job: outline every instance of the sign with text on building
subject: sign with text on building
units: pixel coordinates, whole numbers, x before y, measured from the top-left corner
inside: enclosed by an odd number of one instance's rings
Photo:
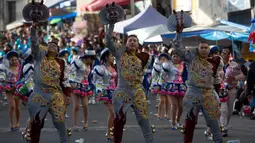
[[[228,12],[231,12],[243,10],[251,8],[250,1],[251,0],[228,0]]]
[[[175,1],[176,5],[176,10],[179,11],[181,10],[186,11],[191,11],[192,9],[192,0],[177,0]]]

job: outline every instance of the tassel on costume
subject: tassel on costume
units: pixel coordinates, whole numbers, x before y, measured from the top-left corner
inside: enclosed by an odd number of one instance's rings
[[[40,136],[41,130],[44,126],[44,122],[43,118],[42,121],[39,116],[40,115],[40,111],[39,111],[31,122],[31,133],[30,131],[31,135],[30,134],[31,138],[31,143],[39,143],[40,139]]]
[[[184,143],[192,143],[194,133],[195,125],[197,124],[196,117],[193,112],[193,110],[191,110],[190,113],[189,118],[185,119],[184,128],[185,128],[184,131]]]
[[[124,106],[122,106],[119,111],[119,114],[116,113],[116,118],[114,120],[114,128],[113,133],[114,139],[114,143],[121,143],[122,141],[123,129],[126,122],[126,113],[123,112],[123,110]]]

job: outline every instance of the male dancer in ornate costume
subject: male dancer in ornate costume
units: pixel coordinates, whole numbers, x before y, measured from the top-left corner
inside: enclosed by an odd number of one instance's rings
[[[34,89],[33,93],[29,96],[28,106],[30,115],[31,123],[31,143],[39,143],[40,137],[40,132],[44,125],[44,119],[49,111],[52,116],[53,123],[57,130],[60,138],[61,143],[68,143],[68,136],[67,131],[65,125],[64,117],[66,110],[66,108],[69,103],[70,85],[68,85],[66,81],[68,79],[64,76],[65,66],[65,62],[57,57],[59,49],[57,40],[54,40],[48,43],[48,48],[40,46],[38,44],[36,25],[39,23],[34,23],[31,29],[31,42],[32,52],[34,59]]]
[[[142,84],[142,79],[144,75],[144,70],[147,69],[149,55],[144,53],[136,53],[139,46],[138,42],[138,38],[134,35],[129,36],[127,40],[126,46],[118,48],[114,46],[112,39],[112,34],[114,26],[114,23],[111,23],[107,32],[106,36],[107,46],[114,57],[115,55],[118,74],[118,82],[113,99],[114,109],[115,113],[114,126],[114,143],[121,143],[122,141],[123,128],[126,122],[126,113],[130,105],[134,110],[138,123],[142,130],[146,143],[152,143],[153,139],[152,130],[148,118],[148,104]]]
[[[181,44],[181,35],[183,28],[183,20],[181,23],[177,23],[176,32],[177,33],[176,38],[174,41],[174,47],[179,56],[187,63],[188,71],[188,76],[187,85],[188,87],[184,99],[184,109],[186,113],[186,117],[184,125],[184,143],[192,143],[195,126],[197,122],[198,113],[200,109],[201,109],[205,117],[206,122],[211,131],[213,135],[213,138],[216,143],[223,143],[220,129],[217,118],[218,108],[219,102],[217,98],[217,95],[214,89],[214,82],[215,78],[213,77],[218,77],[218,66],[220,62],[219,58],[207,58],[210,50],[209,45],[205,42],[201,42],[198,48],[190,49],[185,49]],[[178,21],[177,15],[175,20]]]

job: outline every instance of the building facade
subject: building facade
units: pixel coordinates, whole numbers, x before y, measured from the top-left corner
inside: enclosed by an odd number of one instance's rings
[[[0,30],[6,30],[6,25],[13,23],[13,26],[18,23],[21,24],[20,22],[17,22],[22,20],[22,11],[23,7],[31,0],[0,0]]]
[[[254,12],[255,0],[151,0],[152,5],[156,8],[159,12],[167,17],[171,14],[173,9],[178,10],[176,11],[183,10],[189,13],[192,17],[195,24],[202,25],[212,25],[216,23],[218,19],[227,20],[240,24],[249,25],[250,21],[254,16]],[[14,27],[16,24],[21,24],[20,21],[22,18],[22,10],[25,5],[32,0],[0,0],[0,30],[6,30],[6,25],[12,23]],[[94,0],[76,0],[77,6],[76,10],[78,13],[78,15],[82,15],[81,11],[80,6],[88,4]]]
[[[255,0],[152,0],[153,5],[159,12],[167,17],[168,17],[172,10],[176,10],[178,11],[183,10],[191,15],[195,24],[200,25],[211,25],[216,24],[218,20],[228,20],[237,23],[241,24],[248,25],[250,24],[250,20],[254,17],[254,12],[253,8],[255,5]]]

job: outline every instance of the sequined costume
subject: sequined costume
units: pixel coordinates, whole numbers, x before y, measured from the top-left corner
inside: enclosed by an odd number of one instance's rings
[[[25,105],[28,100],[28,98],[33,91],[34,84],[33,80],[34,70],[34,66],[32,62],[32,58],[31,57],[31,61],[24,64],[22,70],[21,78],[17,84],[17,88],[15,94],[15,96],[20,97],[23,101],[23,102]],[[23,53],[23,55],[28,54],[27,55],[27,57],[25,57],[23,56],[24,60],[27,60],[27,58],[30,58],[31,54],[31,49],[26,49],[28,50]]]
[[[151,81],[151,85],[150,89],[153,94],[154,92],[154,94],[159,92],[160,91],[160,87],[159,83],[161,70],[162,69],[162,65],[159,60],[160,59],[156,58],[154,63],[153,65],[152,74]]]
[[[70,67],[69,80],[69,81],[72,86],[73,90],[72,92],[77,95],[84,96],[91,96],[93,94],[93,90],[89,83],[88,78],[88,77],[90,73],[90,67],[86,67],[86,66],[81,59],[75,59],[72,63]]]
[[[67,77],[65,77],[65,62],[58,58],[54,58],[47,56],[47,47],[42,46],[38,44],[37,31],[35,28],[31,28],[31,44],[32,52],[34,59],[34,79],[33,77],[34,85],[34,89],[33,93],[29,96],[28,107],[30,115],[31,123],[31,143],[39,143],[40,137],[40,132],[44,125],[44,120],[48,112],[52,115],[52,119],[54,125],[58,131],[59,137],[61,143],[67,143],[68,139],[67,130],[65,124],[65,119],[66,105],[64,100],[65,96],[70,96],[70,85],[67,84]]]
[[[235,62],[234,61],[230,61],[229,64],[224,66],[224,92],[221,94],[224,95],[220,98],[221,100],[221,112],[220,123],[224,130],[223,132],[227,133],[229,121],[231,117],[233,110],[233,105],[236,98],[236,89],[238,82],[238,80],[244,79],[244,76],[239,65]],[[228,78],[233,78],[233,80],[231,80],[231,84],[229,81]]]
[[[0,63],[0,78],[2,82],[0,84],[0,88],[2,92],[12,92],[10,93],[15,94],[16,88],[17,88],[16,84],[18,81],[20,76],[20,72],[21,68],[18,69],[18,71],[14,72],[11,70],[10,71],[9,65],[5,65],[3,62],[1,65]]]
[[[94,67],[93,74],[93,82],[96,88],[96,94],[102,93],[101,96],[97,96],[97,100],[100,101],[107,103],[112,103],[112,99],[113,93],[117,85],[117,71],[115,70],[111,70],[111,71],[103,64],[104,65],[99,65]]]
[[[4,64],[2,62],[0,65],[0,81],[1,79],[0,88],[0,92],[4,92],[5,86],[4,85],[4,81],[6,78],[6,68]]]
[[[219,65],[218,60],[214,59],[203,59],[199,56],[197,48],[186,49],[181,45],[181,41],[180,34],[177,35],[174,41],[174,47],[176,51],[183,61],[185,61],[187,65],[188,74],[187,85],[187,89],[186,93],[184,97],[184,109],[186,116],[184,127],[184,143],[191,143],[193,139],[194,130],[197,123],[197,119],[199,111],[202,110],[208,127],[210,127],[211,131],[213,135],[213,138],[216,143],[223,143],[221,135],[220,126],[219,126],[217,118],[219,102],[218,96],[214,89],[214,77],[219,77],[218,66]]]
[[[160,94],[162,95],[179,96],[184,96],[186,90],[186,86],[182,79],[182,75],[184,67],[184,63],[179,64],[178,67],[175,65],[170,61],[169,61],[162,64],[162,69],[159,82],[159,85],[161,85],[161,89]]]
[[[131,106],[134,110],[138,123],[142,130],[146,143],[153,143],[153,137],[151,127],[149,123],[148,116],[148,103],[146,99],[145,92],[142,83],[143,77],[147,68],[149,63],[146,64],[149,58],[149,54],[147,59],[137,53],[133,54],[127,51],[125,47],[118,47],[120,48],[115,47],[112,38],[112,31],[109,30],[106,35],[107,46],[112,55],[115,56],[116,63],[117,67],[118,77],[118,83],[114,93],[113,100],[115,114],[113,135],[114,137],[114,143],[121,143],[122,139],[123,129],[126,122],[126,114],[129,107]],[[150,58],[149,62],[152,59]]]

